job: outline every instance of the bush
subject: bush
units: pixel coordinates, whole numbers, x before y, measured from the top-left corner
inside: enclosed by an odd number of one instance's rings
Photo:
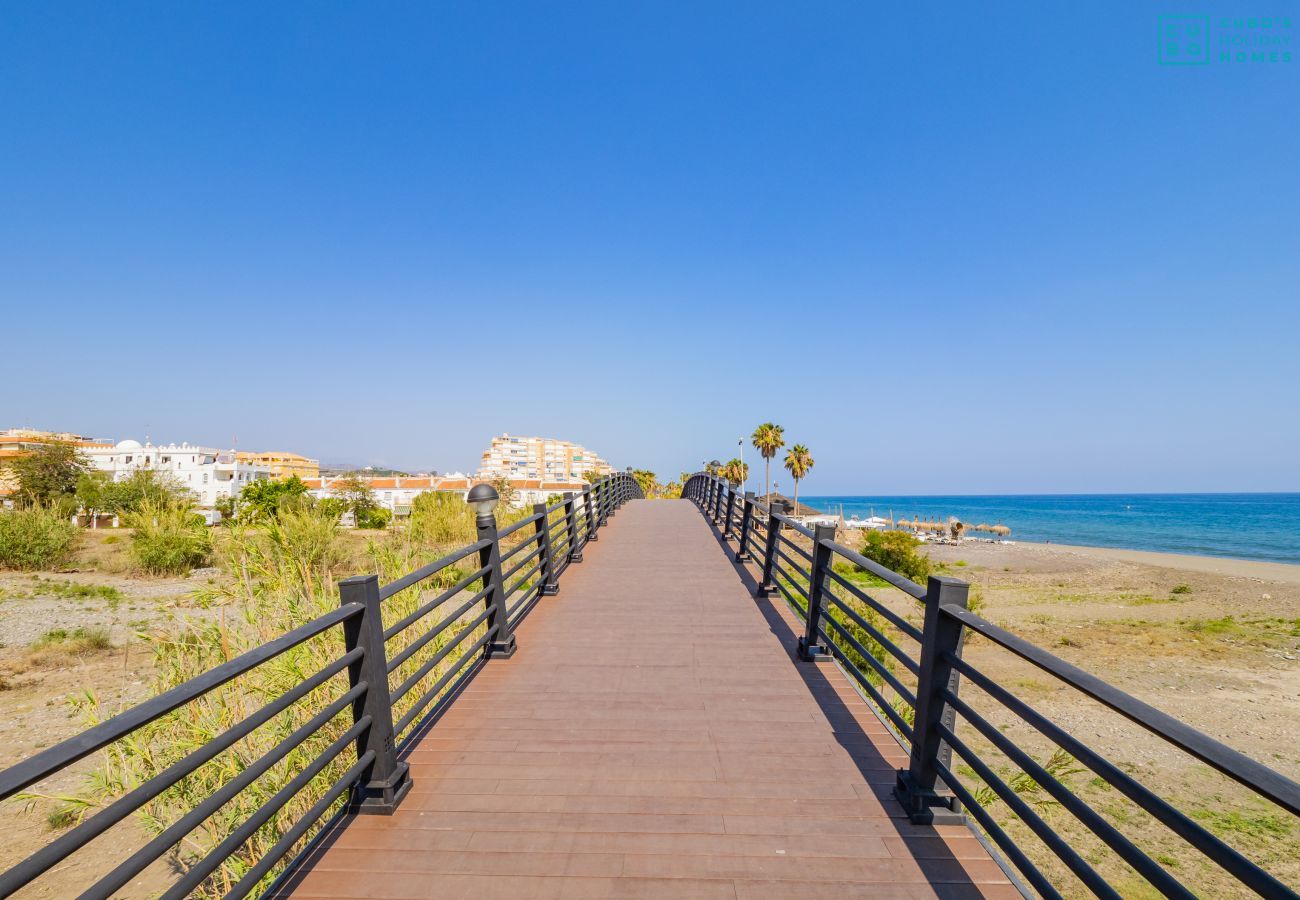
[[[124,522],[134,530],[131,547],[131,555],[139,569],[149,574],[160,575],[181,575],[208,564],[211,554],[211,541],[202,517],[194,514],[187,504],[145,501],[136,512],[128,513]]]
[[[23,570],[52,569],[62,565],[72,553],[78,534],[76,526],[56,511],[40,506],[8,511],[0,511],[0,567]]]
[[[418,542],[435,547],[452,545],[463,546],[475,542],[477,538],[474,510],[468,505],[459,493],[449,492],[427,492],[417,496],[413,502],[408,528],[412,538]]]
[[[358,511],[355,517],[356,521],[356,527],[364,529],[385,529],[392,517],[391,511],[380,507],[375,507]]]
[[[874,531],[868,531],[861,551],[863,555],[888,569],[919,583],[924,583],[932,572],[932,563],[928,557],[918,552],[921,542],[913,535],[900,531]]]

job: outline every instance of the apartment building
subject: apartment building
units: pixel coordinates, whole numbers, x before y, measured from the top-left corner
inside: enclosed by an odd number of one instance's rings
[[[249,451],[237,451],[237,458],[241,461],[257,467],[266,468],[273,479],[287,479],[295,475],[303,480],[320,478],[320,466],[318,460],[293,453],[280,451],[253,452]]]
[[[5,463],[28,455],[40,447],[53,443],[69,443],[83,452],[90,449],[102,449],[112,447],[112,441],[92,438],[68,432],[54,432],[25,428],[10,428],[0,433],[0,499],[12,493],[16,486],[12,476],[7,471]]]
[[[591,451],[572,442],[550,438],[515,436],[505,434],[493,438],[489,448],[484,451],[478,475],[480,479],[508,478],[558,482],[581,482],[589,472],[605,475],[612,471],[610,464]]]
[[[128,439],[107,447],[98,446],[85,449],[84,454],[94,468],[110,473],[114,481],[126,480],[138,471],[150,471],[169,477],[196,496],[199,507],[212,509],[220,498],[237,496],[248,483],[271,478],[269,467],[241,459],[235,452],[187,444],[155,445]]]

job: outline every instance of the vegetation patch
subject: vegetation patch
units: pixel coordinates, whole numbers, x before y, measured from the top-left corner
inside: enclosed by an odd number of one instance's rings
[[[158,502],[148,501],[126,517],[128,525],[133,528],[131,555],[139,570],[152,575],[184,575],[194,569],[208,564],[212,551],[211,540],[205,522],[183,502]]]
[[[28,507],[0,512],[0,567],[26,571],[58,568],[67,562],[76,544],[78,531],[67,516],[53,508],[38,506]]]

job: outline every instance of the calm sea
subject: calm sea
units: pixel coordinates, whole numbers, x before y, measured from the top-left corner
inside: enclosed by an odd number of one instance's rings
[[[1191,494],[947,496],[801,496],[799,501],[824,512],[838,512],[842,504],[845,517],[875,515],[945,520],[952,515],[967,523],[1005,524],[1013,530],[1008,539],[1121,548],[1296,563],[1300,563],[1300,493],[1279,494]]]

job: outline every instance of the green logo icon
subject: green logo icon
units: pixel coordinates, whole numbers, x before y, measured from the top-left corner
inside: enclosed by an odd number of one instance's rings
[[[1160,15],[1159,20],[1160,39],[1159,48],[1159,63],[1163,65],[1205,65],[1210,63],[1209,16],[1188,16]]]

